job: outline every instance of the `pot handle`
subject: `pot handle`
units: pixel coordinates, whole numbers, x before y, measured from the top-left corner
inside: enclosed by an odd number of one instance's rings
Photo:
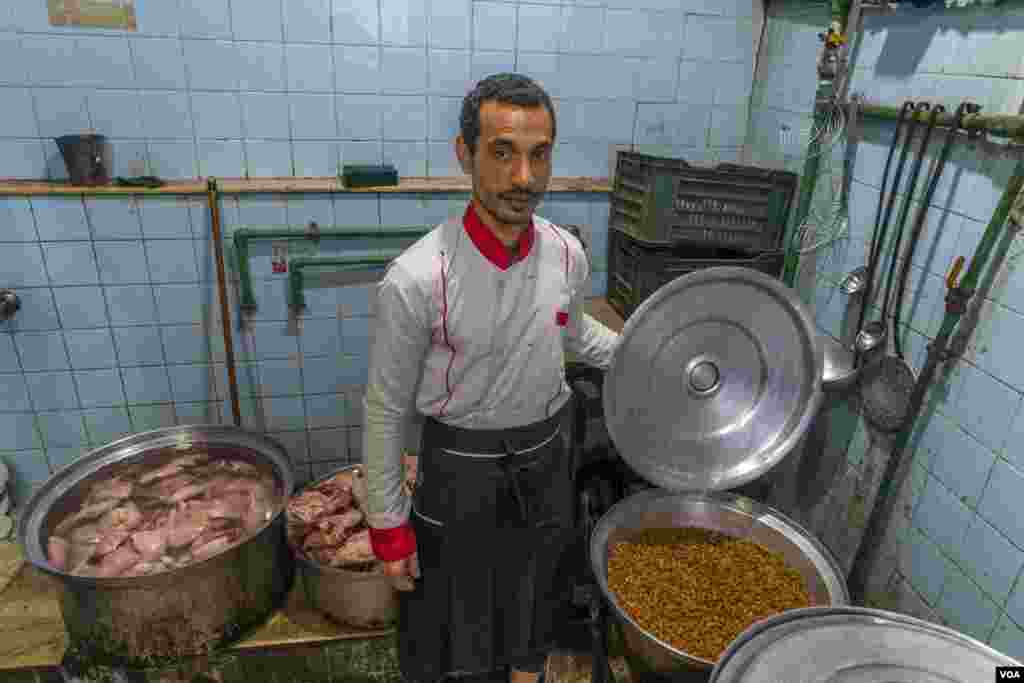
[[[91,165],[90,176],[92,180],[98,180],[103,174],[101,150],[99,142],[93,138],[90,142],[90,163]]]

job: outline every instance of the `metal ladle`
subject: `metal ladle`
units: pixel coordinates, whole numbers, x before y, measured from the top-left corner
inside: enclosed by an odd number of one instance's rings
[[[854,344],[858,354],[866,354],[885,342],[887,337],[887,325],[881,320],[868,322],[856,335]]]
[[[888,292],[883,300],[882,320],[864,323],[864,317],[872,303],[876,271],[885,242],[890,220],[903,177],[903,169],[913,143],[917,125],[915,113],[931,107],[925,103],[915,104],[911,101],[906,101],[901,109],[883,176],[875,228],[872,238],[867,271],[867,290],[861,307],[854,346],[857,352],[857,361],[865,353],[877,347],[885,341],[887,336]],[[889,166],[899,141],[901,131],[906,123],[906,133],[895,171],[890,193],[886,202],[886,183],[889,173]]]
[[[852,296],[864,291],[867,285],[867,280],[868,270],[866,266],[861,266],[850,272],[843,280],[840,285],[842,291],[846,294]]]
[[[865,417],[877,428],[889,432],[897,431],[903,425],[909,408],[910,398],[917,376],[908,363],[899,357],[887,355],[886,343],[880,360],[872,363],[861,386],[862,405]],[[925,155],[939,116],[946,110],[940,104],[933,107],[906,187],[906,195],[897,219],[895,241],[892,250],[883,298],[882,318],[879,322],[885,327],[890,323],[889,311],[892,300],[894,279],[904,233],[904,227]],[[893,322],[892,335],[897,342],[899,331]],[[928,105],[924,103],[917,106],[917,111],[928,110]],[[913,230],[911,238],[913,243],[919,235],[919,231]],[[923,203],[919,216],[923,215],[928,205]],[[912,131],[908,138],[908,144],[912,143]],[[899,188],[894,185],[893,192]],[[914,243],[908,249],[913,250]]]

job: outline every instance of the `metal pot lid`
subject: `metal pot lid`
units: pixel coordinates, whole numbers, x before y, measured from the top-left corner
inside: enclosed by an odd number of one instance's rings
[[[629,317],[605,378],[604,407],[609,434],[622,457],[640,475],[654,485],[676,491],[732,489],[755,479],[775,465],[796,445],[807,430],[821,402],[822,353],[813,320],[792,290],[768,275],[743,267],[712,267],[681,276],[658,290]]]
[[[811,681],[826,683],[974,683],[995,680],[995,667],[1020,665],[1016,661],[974,639],[942,626],[889,611],[852,607],[815,607],[787,612],[755,624],[739,636],[720,657],[709,683],[762,683],[766,681]]]
[[[823,373],[822,377],[823,389],[827,391],[838,390],[849,387],[856,379],[859,373],[854,363],[854,352],[826,333],[819,331],[818,335],[823,351]]]

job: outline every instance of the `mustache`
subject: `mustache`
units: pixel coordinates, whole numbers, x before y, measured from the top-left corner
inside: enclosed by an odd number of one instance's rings
[[[512,200],[527,201],[531,200],[537,197],[537,193],[523,192],[511,192],[507,193],[503,193],[499,195],[502,199]]]

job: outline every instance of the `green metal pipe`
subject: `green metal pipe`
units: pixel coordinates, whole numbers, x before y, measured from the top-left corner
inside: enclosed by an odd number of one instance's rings
[[[965,298],[969,298],[973,293],[992,250],[998,241],[1004,225],[1024,185],[1024,159],[1017,163],[1013,174],[990,221],[960,286],[961,291]]]
[[[298,241],[319,239],[364,240],[385,240],[407,238],[419,238],[429,232],[429,228],[409,228],[405,227],[393,228],[358,227],[354,228],[318,228],[315,233],[284,229],[243,228],[234,232],[232,237],[235,251],[240,282],[240,306],[244,309],[254,309],[256,304],[249,265],[249,242],[255,240],[279,240]]]
[[[803,172],[800,181],[798,201],[795,218],[790,228],[790,232],[783,244],[787,244],[783,275],[783,282],[790,287],[794,287],[799,265],[799,245],[795,243],[800,228],[810,211],[819,174],[820,160],[820,137],[814,134],[815,129],[820,130],[825,124],[826,110],[818,105],[815,112],[814,119],[815,123],[808,146]]]
[[[386,267],[396,257],[402,253],[401,251],[387,251],[386,255],[373,257],[301,257],[289,261],[289,304],[296,309],[305,308],[305,301],[303,292],[305,283],[304,270],[308,268],[321,267],[329,267],[343,271],[359,271]]]
[[[913,426],[923,407],[925,396],[940,365],[949,359],[949,340],[963,315],[994,249],[1000,239],[1010,213],[1024,186],[1024,159],[1017,163],[1013,174],[971,260],[966,274],[959,285],[949,279],[946,312],[935,339],[928,347],[926,362],[911,394],[907,420],[895,437],[894,445],[881,480],[875,504],[865,530],[865,534],[851,570],[850,583],[851,592],[858,601],[863,601],[871,568],[870,564],[885,535],[885,525],[889,523],[896,501],[895,492],[906,475],[911,459],[903,457],[913,431]]]
[[[965,114],[962,126],[967,131],[985,132],[995,136],[1008,138],[1024,142],[1024,115],[982,114]],[[899,108],[875,103],[863,102],[860,110],[863,117],[895,121],[899,118]],[[955,122],[955,114],[951,112],[938,117],[937,127],[952,128]],[[914,115],[920,123],[927,123],[928,113],[918,113]]]

